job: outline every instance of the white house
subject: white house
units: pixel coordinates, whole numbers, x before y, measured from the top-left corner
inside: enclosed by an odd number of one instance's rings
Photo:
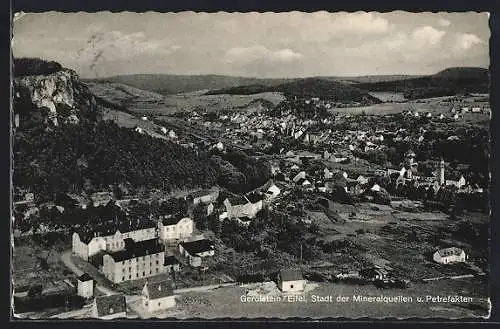
[[[377,184],[376,183],[371,187],[371,191],[380,192],[381,187]]]
[[[95,298],[94,302],[92,306],[92,317],[107,320],[122,318],[126,318],[126,302],[124,294],[116,294],[114,295],[100,296]]]
[[[134,130],[139,133],[142,134],[143,133],[143,129],[140,127],[136,127]]]
[[[215,202],[217,199],[219,195],[219,189],[217,188],[212,188],[212,189],[197,191],[189,195],[188,198],[193,200],[192,201],[193,205],[196,205],[201,203],[205,204],[209,204]]]
[[[93,297],[94,293],[94,282],[92,278],[86,273],[82,274],[77,280],[77,295],[82,297],[85,298],[89,298]]]
[[[226,208],[228,218],[238,218],[243,217],[254,218],[259,211],[263,208],[263,200],[256,201],[258,202],[253,203],[247,200],[248,201],[244,204],[232,205],[230,201],[226,198],[223,202]]]
[[[172,283],[166,280],[162,281],[156,282],[146,282],[142,290],[142,304],[144,308],[147,312],[152,313],[162,310],[174,307],[176,305],[175,296],[173,293]]]
[[[280,188],[276,185],[277,184],[272,183],[270,185],[264,193],[266,200],[272,200],[276,198],[281,192]]]
[[[306,281],[303,277],[301,271],[296,269],[281,269],[278,275],[278,283],[279,287],[282,292],[303,292],[306,285]]]
[[[456,247],[452,247],[448,248],[440,249],[433,254],[433,260],[438,263],[442,264],[446,264],[460,262],[465,262],[466,260],[466,256],[465,251],[461,249]]]
[[[299,172],[293,179],[293,182],[297,183],[298,182],[302,179],[305,179],[306,178],[306,174],[305,171],[303,171]]]
[[[193,233],[194,227],[194,223],[192,219],[188,217],[178,218],[180,217],[170,217],[161,219],[158,223],[159,235],[161,241],[166,242],[170,242],[184,239],[190,237]]]

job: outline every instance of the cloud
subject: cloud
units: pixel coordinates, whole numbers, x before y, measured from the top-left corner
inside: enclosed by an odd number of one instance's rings
[[[448,27],[452,24],[451,23],[450,21],[443,18],[440,18],[438,22],[438,24],[442,27]]]
[[[474,34],[468,33],[461,33],[456,35],[455,42],[455,50],[459,51],[464,50],[468,50],[474,46],[477,45],[485,44],[485,41],[484,41]]]
[[[433,46],[439,44],[447,32],[438,30],[430,26],[424,26],[414,30],[411,37],[411,41],[416,43],[415,46],[422,47],[429,46]]]
[[[227,62],[233,63],[237,62],[244,63],[249,63],[257,61],[276,62],[280,62],[285,63],[294,61],[302,58],[303,55],[290,49],[283,49],[272,51],[261,45],[245,47],[236,47],[229,49],[226,53],[225,58]]]
[[[115,60],[117,61],[130,59],[135,56],[144,55],[168,55],[181,48],[176,45],[169,45],[168,42],[147,38],[144,32],[139,32],[126,34],[120,31],[111,31],[107,32],[95,32],[89,37],[84,46],[77,51],[77,60],[87,63],[92,70],[102,60]]]

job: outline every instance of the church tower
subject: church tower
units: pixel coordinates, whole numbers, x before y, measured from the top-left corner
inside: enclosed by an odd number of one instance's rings
[[[440,185],[443,185],[445,182],[445,163],[443,158],[441,158],[440,164],[439,179]]]

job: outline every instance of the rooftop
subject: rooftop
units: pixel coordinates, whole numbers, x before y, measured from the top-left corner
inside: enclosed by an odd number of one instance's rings
[[[209,251],[214,249],[212,241],[211,241],[207,239],[200,239],[202,240],[198,240],[189,242],[183,242],[180,244],[189,254],[194,255],[204,252]]]
[[[455,247],[449,247],[451,248],[446,248],[438,250],[438,254],[442,257],[446,257],[455,255],[458,256],[462,254],[463,250],[459,248]]]
[[[78,276],[78,281],[85,282],[92,280],[93,280],[91,276],[90,278],[90,275],[86,273],[84,273],[84,274],[79,277]]]
[[[301,270],[297,269],[281,269],[280,272],[280,277],[282,281],[290,281],[303,280],[303,278]]]
[[[153,239],[137,242],[135,242],[131,239],[126,239],[126,245],[125,249],[115,252],[109,253],[115,262],[119,262],[130,259],[154,254],[159,253],[164,251],[163,246],[159,244],[157,239]]]
[[[170,296],[174,295],[173,294],[173,283],[167,280],[162,280],[164,281],[150,282],[146,282],[145,287],[147,290],[149,295],[149,299],[151,300],[158,299]]]

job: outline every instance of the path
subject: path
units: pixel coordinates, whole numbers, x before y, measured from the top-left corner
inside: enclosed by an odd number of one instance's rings
[[[74,273],[78,276],[80,276],[84,274],[84,272],[73,262],[72,258],[72,254],[71,250],[65,252],[61,255],[61,259],[62,261],[65,265],[67,267]],[[98,284],[97,286],[96,284],[96,289],[107,295],[109,295],[118,294],[119,292],[113,290]]]

